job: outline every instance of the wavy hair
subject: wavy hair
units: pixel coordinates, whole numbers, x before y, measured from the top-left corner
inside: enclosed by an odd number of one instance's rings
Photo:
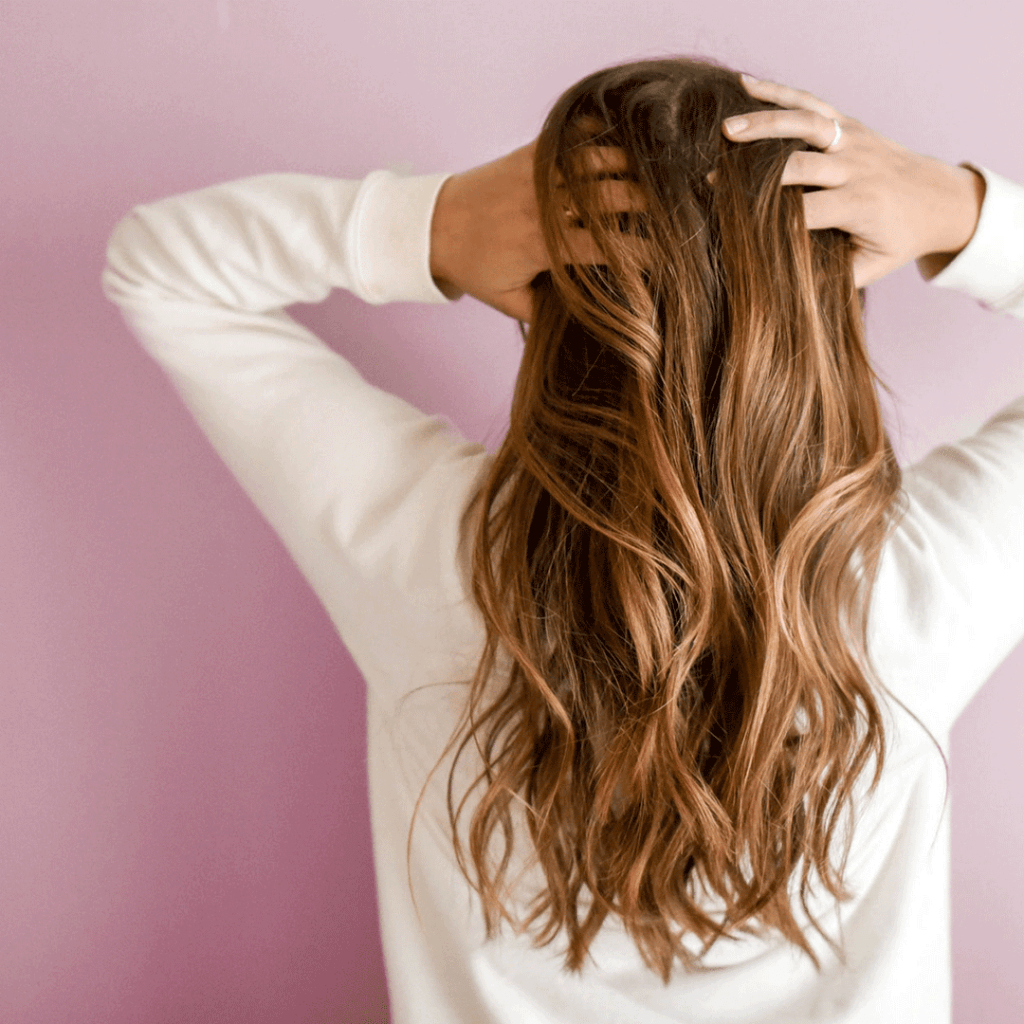
[[[616,65],[589,75],[561,95],[546,119],[535,151],[535,186],[552,269],[533,280],[534,308],[512,402],[509,431],[462,519],[462,538],[472,545],[472,593],[487,626],[487,641],[446,754],[458,745],[446,793],[457,863],[481,900],[488,938],[506,921],[544,945],[566,931],[565,968],[578,972],[605,917],[617,914],[648,967],[668,982],[676,957],[690,970],[722,935],[773,927],[822,967],[794,915],[787,883],[800,869],[800,901],[817,931],[835,948],[806,905],[811,869],[840,902],[853,897],[843,883],[850,833],[836,870],[830,856],[843,810],[853,811],[853,785],[874,757],[873,792],[881,777],[886,745],[881,713],[866,674],[868,597],[887,535],[899,520],[902,476],[884,425],[864,337],[863,299],[852,274],[853,241],[841,230],[807,231],[800,189],[779,184],[790,153],[811,147],[796,138],[733,144],[720,131],[724,117],[774,106],[751,98],[735,72],[706,59],[664,58]],[[513,810],[523,815],[545,884],[522,920],[508,906]],[[624,178],[645,198],[642,212],[612,216],[603,181],[581,157],[610,146],[625,156]],[[573,265],[566,206],[590,232],[604,259],[600,265]],[[455,764],[473,746],[483,767],[456,803]],[[697,884],[721,898],[725,911],[719,924],[701,906]],[[508,678],[493,679],[499,650],[509,657]],[[476,791],[466,843],[458,823]],[[682,945],[688,931],[704,943],[697,957]]]

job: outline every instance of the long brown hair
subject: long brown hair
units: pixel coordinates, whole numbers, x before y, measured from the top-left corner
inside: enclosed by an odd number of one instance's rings
[[[836,870],[829,853],[857,779],[874,756],[873,792],[881,777],[886,747],[882,718],[865,671],[868,597],[886,537],[898,520],[902,477],[881,414],[863,329],[863,295],[853,283],[851,238],[840,230],[807,231],[800,189],[779,185],[789,154],[808,145],[792,138],[733,144],[720,133],[724,117],[773,106],[750,98],[735,72],[710,61],[669,58],[619,64],[589,75],[560,96],[543,125],[535,154],[535,185],[552,269],[533,281],[535,301],[511,408],[510,428],[462,521],[463,538],[472,538],[472,593],[487,625],[487,642],[447,752],[476,748],[484,766],[456,805],[454,763],[448,782],[448,812],[457,862],[480,898],[489,938],[505,920],[521,930],[540,922],[536,945],[567,931],[566,968],[578,972],[604,919],[617,914],[649,967],[668,982],[674,960],[701,967],[680,936],[695,932],[707,948],[722,935],[772,926],[821,965],[793,915],[787,883],[799,866],[803,908],[812,868],[837,901],[853,896],[843,885],[850,833]],[[646,209],[630,218],[610,217],[599,175],[588,174],[579,157],[597,145],[621,149]],[[522,921],[507,906],[513,810],[523,814],[545,885]],[[598,266],[572,265],[565,205],[591,232],[606,261]],[[698,882],[725,902],[722,924],[703,911],[693,888]],[[468,832],[468,857],[457,824],[479,788]],[[507,679],[492,679],[499,649],[511,660]]]

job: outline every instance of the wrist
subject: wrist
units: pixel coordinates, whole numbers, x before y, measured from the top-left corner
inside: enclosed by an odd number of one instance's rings
[[[458,232],[456,224],[456,209],[454,191],[452,187],[454,180],[454,175],[444,181],[436,199],[431,221],[429,249],[429,266],[431,275],[438,289],[449,299],[456,299],[465,293],[454,282],[452,266],[453,256],[458,250]]]
[[[952,169],[956,172],[957,188],[956,212],[951,225],[952,233],[948,241],[947,253],[957,254],[968,245],[977,227],[986,190],[985,180],[979,173],[967,167],[958,166]]]
[[[986,185],[983,176],[968,167],[942,164],[943,174],[943,187],[938,193],[938,203],[934,220],[938,232],[926,252],[919,259],[919,264],[926,277],[934,276],[951,263],[969,243],[977,227],[985,194]]]

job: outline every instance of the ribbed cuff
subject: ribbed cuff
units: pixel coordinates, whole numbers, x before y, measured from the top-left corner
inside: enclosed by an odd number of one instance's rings
[[[937,287],[957,289],[996,311],[1018,306],[1024,298],[1024,187],[985,168],[970,164],[962,164],[982,174],[986,182],[986,192],[975,233],[966,247],[939,273],[930,279],[930,284]]]
[[[363,179],[350,224],[352,233],[349,243],[356,280],[354,289],[367,303],[380,304],[396,301],[413,301],[442,304],[450,301],[436,286],[430,272],[430,230],[434,208],[440,188],[451,173],[403,177],[390,170],[376,170]]]

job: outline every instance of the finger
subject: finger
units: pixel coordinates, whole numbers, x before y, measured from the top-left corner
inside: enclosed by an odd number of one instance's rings
[[[820,149],[824,149],[830,145],[836,134],[835,124],[831,116],[808,110],[787,109],[776,111],[754,111],[725,120],[722,125],[730,138],[738,142],[747,142],[767,138],[799,138]]]
[[[827,103],[809,92],[771,82],[754,79],[747,76],[743,80],[747,92],[754,97],[783,107],[807,110],[819,113],[828,118],[840,116],[837,110]]]
[[[805,193],[803,197],[805,224],[810,231],[834,228],[850,231],[852,227],[851,212],[848,199],[840,190],[825,189],[821,191]]]
[[[892,270],[891,261],[882,254],[874,253],[859,249],[854,253],[853,266],[855,287],[862,288],[880,279]]]
[[[636,184],[625,181],[610,180],[601,182],[597,190],[602,210],[610,212],[631,212],[647,210],[646,194]],[[565,186],[556,189],[556,197],[566,205],[572,205],[571,194]]]
[[[601,146],[611,145],[607,140],[613,132],[613,126],[606,121],[590,115],[583,115],[575,120],[575,126],[584,130],[588,136],[588,142],[594,145]]]
[[[791,154],[783,170],[781,186],[793,185],[814,186],[824,188],[837,188],[847,183],[848,173],[844,163],[822,153],[798,150]]]
[[[608,265],[611,261],[607,252],[600,247],[590,231],[582,228],[572,227],[565,235],[567,246],[567,255],[570,263],[581,264],[601,264]],[[646,266],[650,266],[651,251],[650,246],[634,235],[629,238],[629,247]]]
[[[630,171],[628,158],[622,147],[606,146],[590,144],[571,151],[572,169],[573,175],[583,178],[596,178],[600,180],[609,175],[627,175]],[[559,184],[563,184],[563,179],[556,173],[556,178]]]
[[[575,264],[593,264],[608,263],[607,257],[597,244],[589,231],[574,228],[567,233],[568,251],[569,262]]]

